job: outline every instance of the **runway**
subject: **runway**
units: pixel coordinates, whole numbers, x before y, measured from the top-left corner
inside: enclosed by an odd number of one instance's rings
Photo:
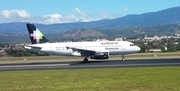
[[[127,61],[129,60],[122,62],[124,61],[118,60],[109,60],[105,61],[101,60],[95,61],[90,61],[87,63],[83,63],[82,61],[70,62],[50,62],[28,63],[22,63],[4,64],[0,64],[0,71],[7,71],[24,70],[46,70],[63,69],[81,69],[98,68],[123,68],[140,67],[147,67],[164,66],[180,66],[180,59],[149,59],[145,60],[135,60]]]

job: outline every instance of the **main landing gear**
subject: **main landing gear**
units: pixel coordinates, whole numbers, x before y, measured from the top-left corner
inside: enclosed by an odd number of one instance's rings
[[[89,62],[88,61],[88,58],[86,56],[83,61],[85,63]]]

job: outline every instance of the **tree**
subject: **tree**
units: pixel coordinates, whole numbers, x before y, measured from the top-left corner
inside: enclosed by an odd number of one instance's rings
[[[173,52],[177,51],[177,48],[175,44],[171,43],[172,44],[168,44],[167,49],[169,52]]]
[[[141,48],[142,49],[138,52],[142,53],[146,51],[146,46],[143,42],[137,41],[135,42],[133,42]]]
[[[177,51],[180,51],[180,41],[177,45]]]

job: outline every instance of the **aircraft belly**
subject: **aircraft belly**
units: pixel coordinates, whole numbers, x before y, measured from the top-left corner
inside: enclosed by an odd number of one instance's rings
[[[73,51],[54,51],[55,56],[56,55],[67,56],[71,56],[72,52]]]
[[[130,54],[135,52],[131,50],[109,50],[109,55],[113,55],[124,54]]]

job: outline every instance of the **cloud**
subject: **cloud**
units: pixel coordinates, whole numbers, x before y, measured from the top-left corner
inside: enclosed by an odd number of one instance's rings
[[[23,10],[10,10],[12,11],[7,10],[3,10],[0,14],[2,17],[7,18],[27,18],[31,16],[30,14]]]
[[[74,8],[75,14],[63,15],[57,13],[55,14],[47,14],[41,17],[35,16],[34,16],[30,14],[24,10],[4,10],[0,12],[0,23],[13,22],[23,22],[40,23],[45,24],[62,23],[79,22],[87,22],[103,19],[110,19],[119,17],[119,14],[118,13],[110,12],[98,12],[93,14],[89,14],[83,11],[78,8]]]
[[[128,12],[128,8],[126,6],[124,9],[124,12]]]
[[[112,12],[97,12],[94,14],[89,14],[83,11],[78,8],[75,8],[75,12],[80,16],[78,19],[80,21],[87,22],[96,20],[105,19],[111,19],[116,18],[120,16],[120,14]]]
[[[109,17],[109,14],[105,12],[97,12],[97,16],[101,18],[105,19]]]
[[[83,17],[87,17],[88,15],[86,12],[82,11],[78,8],[75,8],[75,12],[79,15]]]
[[[57,14],[53,14],[49,15],[45,15],[43,19],[45,20],[43,22],[48,24],[48,23],[52,24],[50,23],[62,23],[75,22],[77,21],[76,17],[73,15],[61,16],[63,15]]]
[[[77,21],[87,22],[91,21],[90,15],[85,12],[80,10],[79,8],[76,8],[74,9],[75,11],[79,16],[79,18],[77,18]]]
[[[53,23],[59,23],[60,22],[60,18],[61,18],[63,17],[59,14],[54,14],[50,15],[45,15],[44,17],[47,19],[46,22]]]
[[[99,18],[102,19],[111,19],[115,18],[120,17],[120,14],[112,12],[98,12],[96,13]]]
[[[25,11],[23,10],[2,10],[4,11],[0,12],[0,21],[3,22],[3,21],[6,22],[6,21],[9,22],[18,22],[19,20],[22,21],[26,21],[29,17],[30,19],[31,15]]]

